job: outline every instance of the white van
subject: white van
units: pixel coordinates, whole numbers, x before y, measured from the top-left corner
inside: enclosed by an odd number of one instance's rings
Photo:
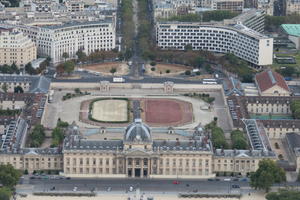
[[[122,77],[114,77],[113,80],[114,83],[121,83],[125,82],[125,79]]]

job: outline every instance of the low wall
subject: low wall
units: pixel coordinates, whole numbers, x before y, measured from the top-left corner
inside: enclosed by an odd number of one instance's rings
[[[76,88],[85,89],[100,89],[100,83],[96,83],[76,82],[52,82],[50,86],[52,90],[53,89],[72,89]],[[217,91],[222,90],[222,85],[217,85],[197,84],[174,84],[174,90],[179,91],[198,91],[196,90],[203,91]],[[164,85],[163,83],[159,84],[155,83],[154,84],[150,83],[110,83],[109,86],[112,89],[134,89],[132,88],[141,89],[164,89]]]

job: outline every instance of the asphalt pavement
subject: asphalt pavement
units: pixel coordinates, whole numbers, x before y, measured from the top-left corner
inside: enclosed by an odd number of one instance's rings
[[[34,189],[33,190],[37,192],[40,191],[50,191],[54,186],[56,191],[72,191],[75,186],[78,191],[89,191],[94,190],[97,192],[104,192],[109,190],[116,192],[128,192],[130,187],[139,188],[143,191],[148,192],[157,192],[161,193],[168,192],[166,193],[179,192],[188,192],[211,193],[233,193],[240,192],[240,188],[232,188],[232,185],[239,185],[240,187],[249,188],[248,182],[236,181],[224,181],[220,180],[208,181],[206,179],[200,180],[196,180],[192,179],[190,180],[180,179],[176,180],[168,179],[127,179],[109,179],[105,178],[93,179],[87,179],[72,178],[70,179],[30,179],[23,182],[26,185],[32,185]],[[23,190],[20,188],[19,192]]]

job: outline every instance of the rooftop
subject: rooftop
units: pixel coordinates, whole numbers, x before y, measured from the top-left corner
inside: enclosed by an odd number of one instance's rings
[[[299,36],[300,38],[300,24],[282,24],[281,26],[286,33],[290,35],[297,36]]]
[[[287,91],[290,91],[289,88],[284,79],[280,74],[274,71],[270,70],[266,70],[266,71],[256,74],[255,78],[256,80],[257,85],[259,88],[261,92],[263,92],[271,88],[276,85]]]
[[[26,75],[16,75],[4,74],[0,74],[0,82],[28,82],[32,83],[30,85],[29,93],[48,93],[51,81],[47,78],[43,76],[37,76],[39,75],[34,76]]]
[[[300,148],[300,134],[294,133],[287,133],[286,136],[286,140],[287,138],[288,145],[292,151],[294,151],[296,147],[297,148]]]
[[[83,26],[96,25],[106,23],[112,23],[112,19],[110,18],[106,18],[105,20],[97,21],[90,21],[82,22],[72,21],[59,25],[42,26],[43,28],[50,29],[54,29],[52,30],[66,28],[70,27],[79,26]]]

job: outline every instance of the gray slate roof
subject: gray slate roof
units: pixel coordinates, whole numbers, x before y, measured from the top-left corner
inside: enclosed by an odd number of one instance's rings
[[[50,86],[51,80],[43,76],[39,76],[37,75],[33,76],[27,75],[16,75],[4,74],[0,74],[0,82],[28,82],[32,83],[30,85],[29,93],[48,93],[49,88]]]

